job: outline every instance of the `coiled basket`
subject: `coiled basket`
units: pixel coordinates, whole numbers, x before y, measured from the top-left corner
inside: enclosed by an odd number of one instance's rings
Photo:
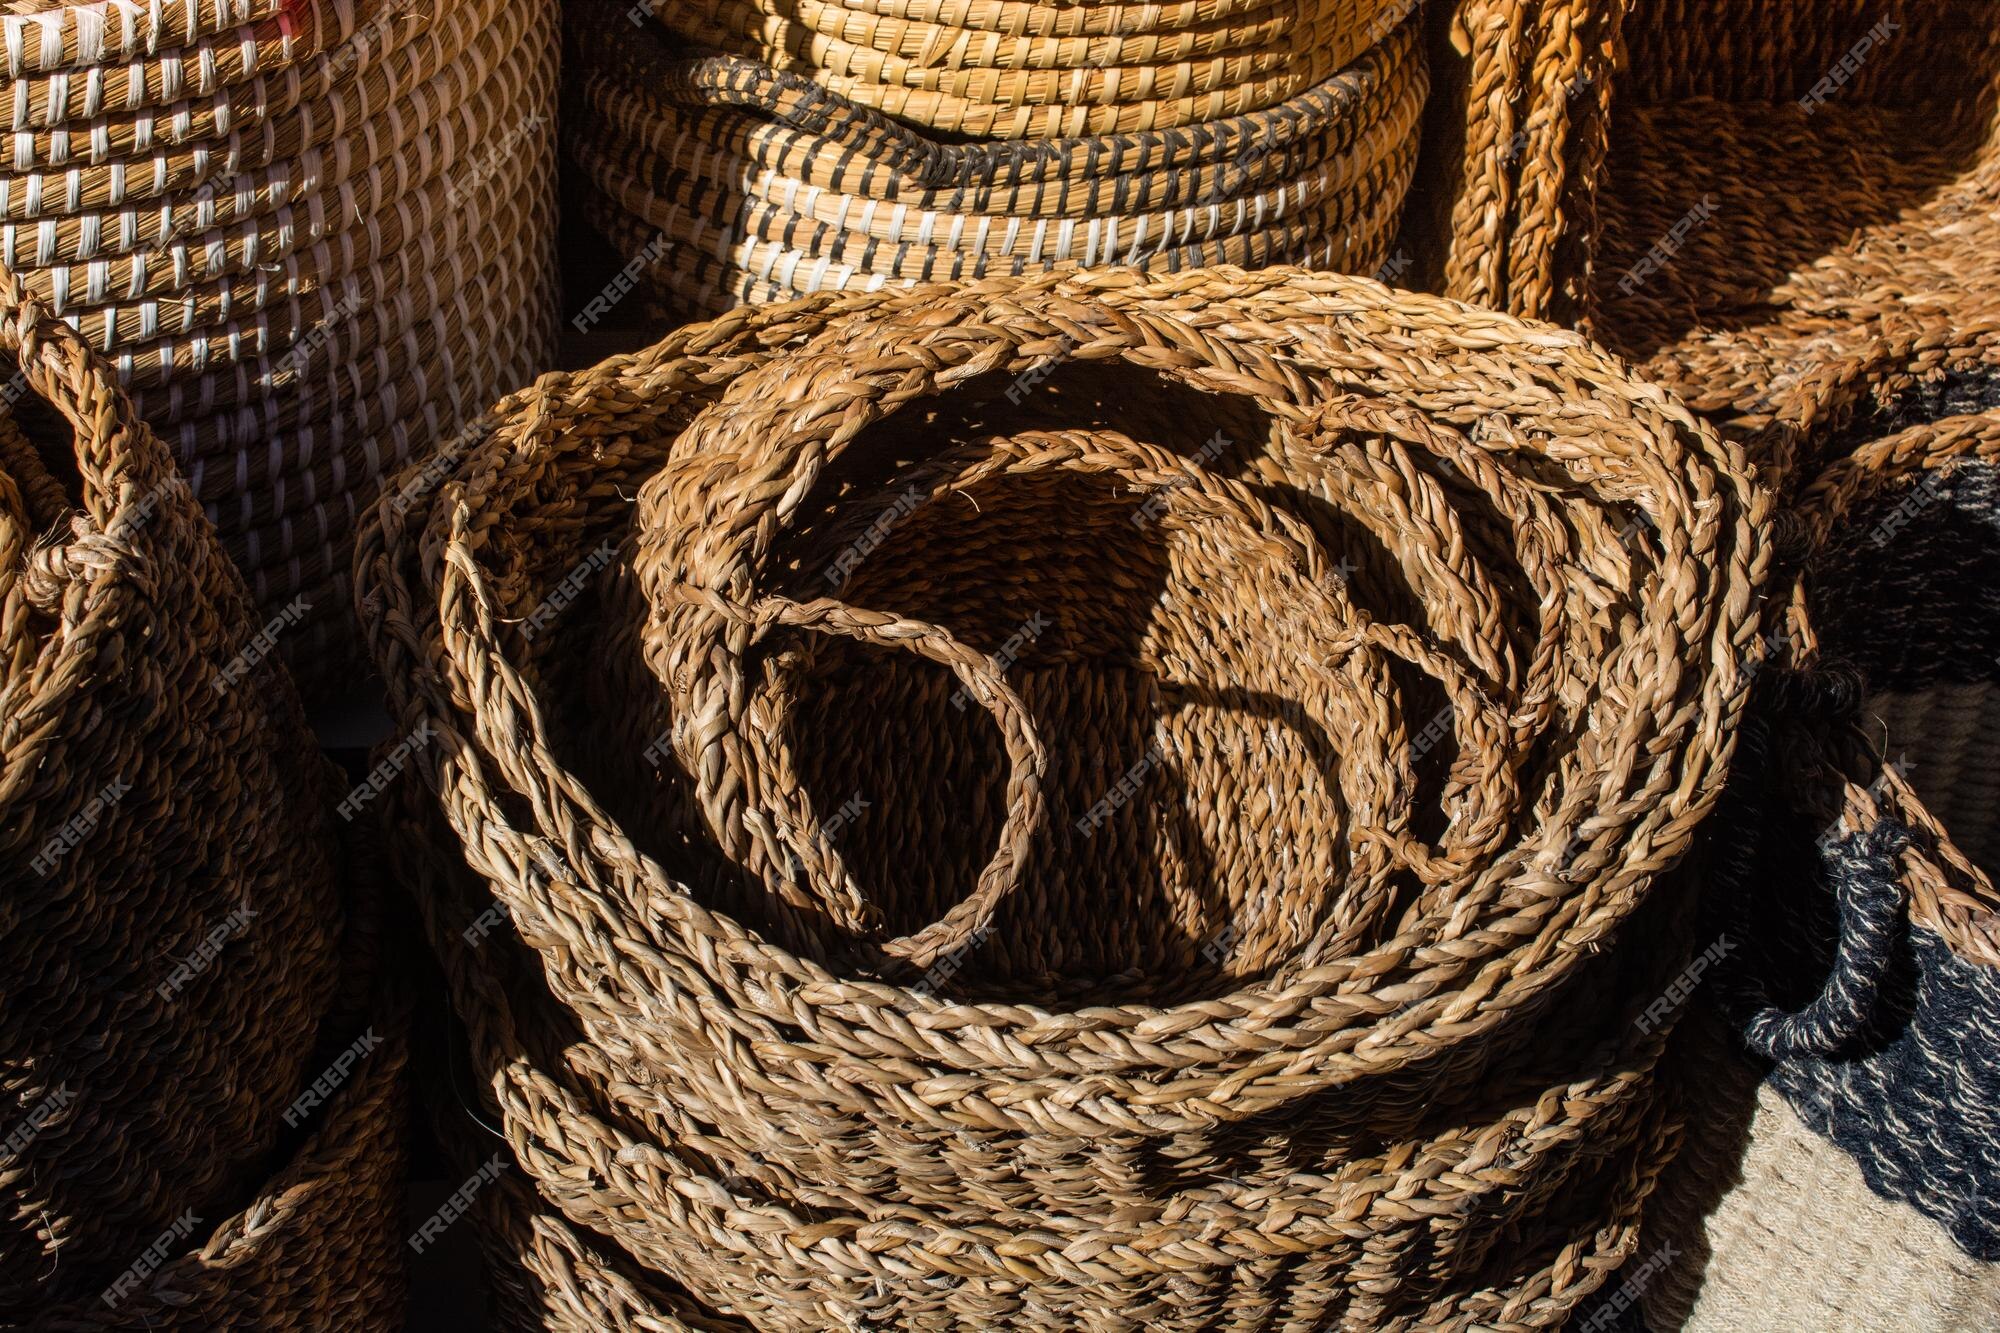
[[[554,319],[555,5],[549,0],[297,0],[167,6],[15,0],[0,7],[0,87],[11,113],[10,161],[0,177],[0,253],[33,292],[107,358],[141,414],[168,445],[267,617],[291,613],[279,650],[309,692],[349,684],[359,663],[348,579],[353,525],[386,473],[448,442],[463,420],[548,362]]]
[[[1386,264],[1414,167],[1427,78],[1414,22],[1389,26],[1368,46],[1271,107],[1217,116],[1174,128],[1102,131],[1028,141],[966,142],[913,129],[793,74],[743,57],[702,57],[631,31],[613,0],[586,0],[570,36],[574,94],[564,141],[585,185],[582,211],[640,278],[664,329],[675,315],[710,316],[744,302],[788,299],[816,292],[1119,264],[1169,271],[1211,264],[1300,264],[1372,274]],[[576,320],[585,329],[601,316],[587,304]]]
[[[576,376],[549,376],[501,404],[493,430],[422,503],[379,506],[358,555],[375,649],[404,724],[438,729],[406,794],[449,823],[466,870],[416,880],[497,1130],[564,1225],[714,1313],[758,1327],[1555,1327],[1631,1248],[1639,1210],[1678,1133],[1651,1074],[1669,1024],[1637,1021],[1683,963],[1690,940],[1676,865],[1721,785],[1744,692],[1765,650],[1753,616],[1765,506],[1736,451],[1575,335],[1323,273],[1221,269],[1166,278],[1121,270],[752,306]]]

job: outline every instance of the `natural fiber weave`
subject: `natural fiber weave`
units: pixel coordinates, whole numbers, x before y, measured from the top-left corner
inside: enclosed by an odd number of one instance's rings
[[[776,5],[772,0],[691,0],[654,11],[657,19],[686,43],[759,62],[810,79],[835,96],[933,133],[1008,140],[1147,133],[1263,111],[1305,92],[1349,65],[1403,21],[1413,7],[1407,0],[1276,0],[1202,22],[1165,20],[1155,7],[1121,7],[1139,16],[1135,25],[1114,20],[1098,33],[1065,37],[1023,31],[1037,15],[1058,21],[1067,6],[990,6],[945,23],[918,17],[921,7],[858,7],[838,2]],[[1016,10],[997,25],[995,10]]]
[[[0,1167],[0,1314],[71,1295],[130,1261],[187,1208],[213,1208],[274,1145],[284,1104],[305,1073],[300,1033],[313,1033],[330,999],[341,921],[326,777],[291,686],[255,645],[263,626],[161,444],[133,413],[104,366],[74,335],[0,273],[1,341],[15,375],[0,423],[0,851],[6,867],[0,934],[8,943],[0,1012],[0,1117],[9,1147]]]
[[[1573,337],[1323,274],[1217,272],[1166,278],[1119,272],[762,307],[679,332],[653,350],[519,393],[436,493],[375,511],[359,554],[378,656],[406,726],[438,729],[417,765],[506,914],[428,905],[500,1126],[546,1199],[713,1309],[770,1328],[817,1328],[856,1317],[923,1327],[1212,1326],[1551,1327],[1621,1258],[1672,1133],[1648,1074],[1662,1031],[1628,1021],[1679,966],[1673,894],[1652,895],[1719,781],[1737,699],[1757,657],[1748,600],[1762,566],[1741,458]],[[1040,604],[1058,627],[1003,672],[986,655]],[[515,932],[542,951],[533,985],[509,994],[499,962]],[[840,603],[814,599],[846,552],[867,551]],[[819,828],[860,796],[833,852]],[[1134,796],[1092,823],[1093,805],[1125,783]],[[782,627],[817,625],[860,637],[847,645]]]
[[[402,1214],[406,1177],[405,1034],[393,1027],[364,1059],[347,1085],[333,1094],[308,1135],[245,1205],[198,1232],[199,1240],[176,1249],[130,1293],[109,1306],[98,1294],[37,1312],[32,1321],[16,1324],[0,1318],[0,1328],[50,1333],[207,1333],[220,1329],[254,1329],[285,1333],[336,1328],[364,1333],[397,1333],[406,1327]]]
[[[283,635],[282,652],[311,686],[352,677],[353,657],[346,579],[353,512],[371,502],[381,475],[444,441],[502,390],[547,362],[552,340],[554,6],[543,0],[481,0],[460,6],[316,3],[148,16],[181,35],[101,68],[87,57],[100,41],[121,50],[133,35],[62,26],[61,10],[8,18],[15,170],[0,181],[0,255],[114,362],[142,412],[168,439],[268,615],[306,597],[308,619]],[[68,58],[52,46],[58,27],[81,42]]]
[[[1888,723],[1866,696],[1919,699],[1936,690],[1976,700],[2000,678],[1995,595],[1986,573],[2000,557],[2000,416],[1985,413],[1922,424],[1859,447],[1800,488],[1796,524],[1797,582],[1779,629],[1785,660],[1759,677],[1741,760],[1718,818],[1715,922],[1739,953],[1710,984],[1733,1031],[1724,1047],[1696,1027],[1669,1059],[1693,1090],[1691,1160],[1674,1167],[1646,1224],[1648,1240],[1685,1252],[1648,1297],[1658,1329],[1851,1327],[1950,1330],[1979,1326],[2000,1276],[2000,1078],[1989,1056],[2000,1035],[2000,893],[1927,799],[1940,785],[1927,735]],[[1973,809],[1976,828],[1990,828],[1991,809]],[[1953,730],[1990,726],[1991,719],[1965,718]],[[1766,1085],[1753,1099],[1745,1087],[1761,1073]]]
[[[1682,1024],[1690,1049],[1674,1057],[1700,1085],[1700,1112],[1690,1115],[1686,1144],[1650,1203],[1640,1248],[1673,1256],[1642,1292],[1650,1330],[1686,1333],[1734,1333],[1747,1327],[1777,1333],[1816,1333],[1829,1328],[1894,1329],[1920,1333],[1954,1333],[1979,1327],[2000,1301],[2000,1264],[1971,1257],[1913,1206],[1875,1194],[1853,1159],[1805,1122],[1775,1087],[1758,1083],[1758,1069],[1712,1021]]]
[[[789,75],[738,58],[690,61],[619,34],[609,0],[593,0],[574,35],[573,66],[583,70],[565,141],[589,189],[584,215],[642,270],[652,303],[706,316],[742,303],[845,289],[1119,263],[1167,271],[1218,264],[1303,265],[1371,273],[1387,258],[1413,167],[1426,78],[1413,24],[1392,30],[1345,69],[1267,111],[1165,131],[1001,144],[958,144],[928,138]]]
[[[1993,381],[2000,362],[2000,109],[2000,28],[1978,0],[1656,1],[1630,7],[1601,0],[1493,1],[1460,17],[1461,42],[1472,54],[1464,165],[1451,242],[1447,294],[1583,326],[1732,435],[1752,443],[1760,463],[1790,481],[1808,477],[1848,441],[1887,435],[1912,399],[1973,380]]]
[[[1453,188],[1442,291],[1451,297],[1533,318],[1574,322],[1585,313],[1596,238],[1596,190],[1603,163],[1615,57],[1628,0],[1463,0],[1452,15],[1451,43],[1465,61],[1462,82],[1452,93],[1462,104],[1461,170]]]

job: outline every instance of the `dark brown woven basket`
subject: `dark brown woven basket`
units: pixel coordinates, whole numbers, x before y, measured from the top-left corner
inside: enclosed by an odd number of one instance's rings
[[[290,1333],[335,1329],[360,1333],[401,1333],[406,1327],[404,1195],[407,1185],[406,1013],[392,1002],[356,1040],[379,1040],[307,1122],[310,1130],[244,1204],[193,1229],[165,1231],[144,1272],[115,1277],[103,1292],[44,1309],[19,1324],[0,1318],[0,1328],[37,1333],[208,1333],[224,1329]]]
[[[327,772],[258,616],[169,456],[80,337],[0,275],[10,404],[0,418],[0,920],[8,956],[0,971],[0,1113],[11,1148],[0,1167],[0,1315],[87,1289],[108,1265],[114,1274],[188,1208],[212,1209],[271,1148],[335,982],[341,921]]]

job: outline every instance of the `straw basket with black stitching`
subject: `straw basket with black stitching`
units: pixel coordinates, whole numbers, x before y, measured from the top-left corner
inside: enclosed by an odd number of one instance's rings
[[[743,58],[693,58],[657,37],[632,34],[612,0],[589,0],[571,31],[574,105],[565,127],[566,148],[587,184],[584,215],[644,272],[650,295],[671,313],[713,314],[746,301],[781,300],[818,291],[1120,263],[1167,271],[1209,264],[1304,264],[1340,271],[1374,273],[1386,263],[1414,165],[1426,80],[1414,22],[1388,27],[1346,62],[1274,105],[1176,127],[1028,141],[962,143],[923,134],[789,73]]]
[[[242,1288],[227,1301],[266,1302],[308,1277],[309,1257],[385,1226],[359,1196],[389,1195],[352,1148],[306,1148],[300,1172],[353,1168],[359,1188],[323,1236],[260,1235],[283,1220],[256,1209],[218,1231],[200,1258],[141,1283],[113,1317],[98,1296],[188,1213],[212,1224],[237,1206],[286,1142],[284,1111],[314,1073],[312,1040],[367,956],[341,897],[327,777],[290,685],[266,651],[243,587],[164,449],[81,338],[0,270],[0,340],[11,372],[0,422],[0,916],[0,1136],[0,1326],[142,1327],[137,1310],[179,1309],[182,1282]],[[286,1256],[270,1287],[251,1282],[269,1254]],[[335,1285],[366,1276],[334,1257],[324,1277]],[[278,1212],[318,1206],[286,1188]]]
[[[373,0],[135,9],[30,2],[0,11],[1,85],[12,111],[9,170],[0,177],[0,248],[24,281],[108,358],[142,414],[171,448],[267,615],[302,601],[307,618],[281,641],[309,689],[350,677],[356,658],[347,580],[353,523],[386,472],[448,440],[463,420],[546,361],[553,329],[554,5],[543,0],[480,0],[455,6]]]
[[[1819,472],[1801,492],[1794,526],[1800,565],[1779,631],[1785,657],[1755,689],[1744,757],[1718,820],[1715,925],[1739,946],[1715,987],[1714,1013],[1676,1038],[1675,1077],[1691,1086],[1689,1161],[1672,1169],[1646,1224],[1649,1240],[1679,1255],[1646,1298],[1655,1329],[1893,1327],[1933,1333],[1981,1326],[2000,1299],[2000,1079],[1990,1055],[2000,1034],[2000,909],[1993,696],[2000,683],[2000,598],[1988,573],[2000,559],[2000,415],[1953,416],[1868,442]]]
[[[1303,93],[1351,64],[1410,14],[1412,0],[1228,0],[1209,4],[1072,6],[1014,2],[965,4],[821,2],[782,6],[767,0],[695,0],[651,10],[653,20],[688,44],[743,57],[810,80],[842,99],[937,135],[1022,140],[1164,131],[1266,110]]]
[[[1763,505],[1734,450],[1574,336],[1328,274],[1218,270],[1169,278],[1119,271],[751,307],[504,401],[492,430],[420,509],[380,505],[358,555],[376,652],[404,723],[439,730],[417,763],[484,890],[421,890],[492,1113],[518,1163],[574,1233],[752,1327],[1262,1327],[1337,1319],[1377,1328],[1554,1327],[1630,1250],[1639,1207],[1676,1134],[1650,1073],[1664,1030],[1632,1021],[1682,963],[1688,935],[1671,871],[1721,783],[1736,714],[1760,649],[1751,615]]]

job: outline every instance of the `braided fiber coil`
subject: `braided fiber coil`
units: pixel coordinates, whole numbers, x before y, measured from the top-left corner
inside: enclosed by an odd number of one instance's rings
[[[482,1077],[516,1159],[562,1214],[718,1312],[776,1329],[875,1319],[895,1326],[1552,1327],[1629,1251],[1638,1209],[1675,1136],[1649,1075],[1663,1032],[1630,1021],[1681,963],[1678,893],[1655,893],[1722,779],[1735,712],[1760,650],[1750,620],[1763,504],[1734,452],[1573,336],[1331,275],[1226,270],[1170,277],[1114,271],[756,306],[510,398],[449,476],[411,476],[368,519],[356,559],[375,650],[405,726],[438,729],[416,766],[505,917],[458,896],[426,903]],[[1056,627],[1003,671],[989,655],[1040,606]],[[512,980],[500,963],[515,935],[542,951]],[[829,568],[851,577],[852,604],[825,598]]]
[[[1169,271],[1225,263],[1247,266],[1294,264],[1372,273],[1386,261],[1412,175],[1427,81],[1414,23],[1397,28],[1332,76],[1267,110],[1170,130],[1024,142],[956,144],[929,138],[790,75],[738,58],[691,60],[617,32],[610,0],[588,0],[596,19],[573,32],[574,99],[564,141],[585,185],[585,216],[640,268],[650,304],[710,316],[744,302],[905,283],[1122,263]]]
[[[1018,13],[1006,31],[991,24],[991,10],[960,15],[956,23],[835,3],[775,4],[768,0],[694,0],[654,10],[655,20],[686,44],[759,62],[809,80],[849,103],[881,112],[930,133],[1003,140],[1156,132],[1264,110],[1306,91],[1350,64],[1410,15],[1411,0],[1274,0],[1202,20],[1189,16],[1168,20],[1158,7],[1113,7],[1096,33],[1024,32],[1034,18]],[[1063,23],[1067,6],[1012,6]],[[1139,20],[1121,22],[1120,8]]]
[[[0,177],[0,252],[33,290],[109,357],[140,411],[167,439],[267,614],[305,598],[309,613],[283,637],[281,650],[310,694],[351,678],[355,655],[347,575],[353,515],[373,500],[381,475],[444,441],[503,389],[547,361],[553,337],[555,6],[543,0],[480,0],[457,6],[387,4],[378,0],[304,0],[279,6],[176,7],[94,6],[98,20],[43,6],[5,16],[13,114],[12,169]],[[84,56],[129,49],[135,24],[155,30],[157,44],[103,66]]]
[[[281,1111],[308,1072],[309,1042],[333,1000],[343,924],[326,774],[289,683],[265,657],[260,618],[162,447],[78,336],[0,271],[1,341],[16,368],[0,420],[0,746],[0,932],[9,943],[0,1026],[0,1110],[8,1151],[0,1161],[0,1316],[95,1293],[183,1213],[222,1205],[278,1140]]]

